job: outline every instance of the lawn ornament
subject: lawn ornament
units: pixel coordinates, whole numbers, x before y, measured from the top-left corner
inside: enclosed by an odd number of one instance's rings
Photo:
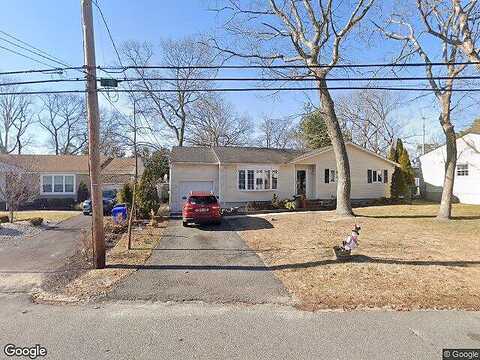
[[[359,237],[359,232],[362,228],[355,223],[351,233],[347,238],[343,241],[341,246],[336,246],[333,248],[337,259],[345,259],[350,257],[351,255],[351,250],[355,249],[359,244],[358,235]]]

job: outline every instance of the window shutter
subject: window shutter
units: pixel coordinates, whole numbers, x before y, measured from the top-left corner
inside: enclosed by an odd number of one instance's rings
[[[329,169],[325,169],[325,173],[324,180],[325,183],[329,183],[330,178],[329,175],[330,175],[329,173]]]
[[[388,183],[388,170],[386,169],[384,169],[384,183]]]
[[[372,183],[372,171],[373,170],[369,169],[367,171],[367,183]]]

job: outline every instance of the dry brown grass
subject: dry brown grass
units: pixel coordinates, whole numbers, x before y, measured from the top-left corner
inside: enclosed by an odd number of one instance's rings
[[[76,216],[82,213],[79,211],[67,211],[45,210],[38,210],[34,211],[21,211],[15,212],[15,221],[27,220],[32,218],[41,217],[46,221],[57,222],[63,221],[75,216]],[[9,215],[9,213],[4,211],[0,211],[0,216]]]
[[[337,262],[331,247],[340,243],[351,231],[353,219],[339,219],[334,212],[300,213],[263,216],[274,227],[254,230],[248,230],[248,222],[238,219],[238,226],[245,226],[239,233],[259,254],[268,266],[283,265],[274,271],[290,292],[298,298],[302,308],[312,310],[328,308],[389,308],[404,310],[417,308],[426,309],[448,309],[452,308],[480,310],[480,206],[455,204],[453,209],[454,221],[439,221],[434,218],[439,205],[421,204],[360,208],[356,209],[357,221],[362,227],[360,235],[360,247],[354,251],[353,262]]]

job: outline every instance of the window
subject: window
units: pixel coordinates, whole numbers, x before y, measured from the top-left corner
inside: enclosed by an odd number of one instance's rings
[[[325,169],[325,173],[324,180],[325,183],[335,183],[336,181],[336,170],[334,169]]]
[[[367,172],[367,183],[387,183],[388,181],[388,170],[387,170],[368,169]]]
[[[64,191],[67,193],[73,193],[74,191],[74,177],[72,176],[65,176],[65,186]]]
[[[245,190],[246,181],[245,180],[245,170],[239,170],[238,185],[239,190]]]
[[[252,170],[247,170],[247,189],[250,190],[254,190],[254,171]]]
[[[41,180],[41,193],[46,194],[52,193],[59,194],[71,194],[75,193],[75,175],[42,175]]]
[[[263,188],[263,170],[256,170],[255,175],[255,189],[258,190],[262,190]]]
[[[276,190],[278,185],[278,170],[272,170],[272,189]]]
[[[63,183],[64,177],[62,176],[54,176],[54,192],[57,193],[63,193],[64,191]]]
[[[42,191],[45,193],[51,193],[53,189],[52,187],[53,185],[53,180],[52,176],[43,176],[43,186]]]
[[[468,176],[469,174],[468,164],[457,164],[457,176]]]
[[[278,169],[259,168],[254,169],[238,169],[238,190],[258,191],[267,190],[276,190],[278,186]]]

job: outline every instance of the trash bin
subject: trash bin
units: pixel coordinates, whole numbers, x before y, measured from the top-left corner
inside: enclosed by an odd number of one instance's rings
[[[124,222],[127,218],[127,209],[126,204],[118,204],[113,207],[113,208],[111,212],[114,223],[117,224]]]

